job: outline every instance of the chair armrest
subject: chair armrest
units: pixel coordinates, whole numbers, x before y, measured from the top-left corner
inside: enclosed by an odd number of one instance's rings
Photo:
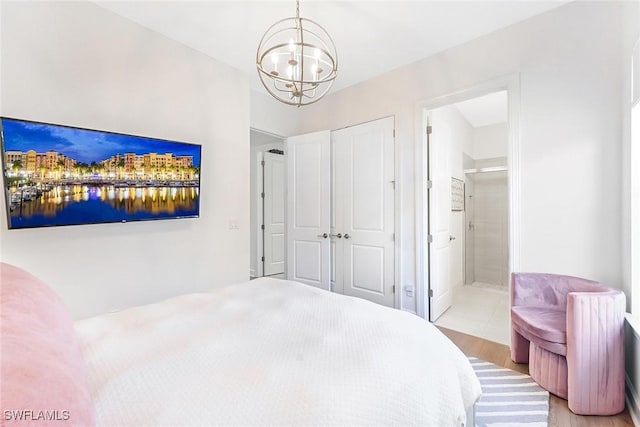
[[[624,352],[624,330],[625,294],[618,290],[612,289],[604,292],[570,292],[567,296],[567,355],[569,406],[572,411],[582,414],[615,414],[624,409],[624,377],[625,373]]]
[[[598,347],[604,345],[608,346],[621,344],[624,334],[624,320],[626,305],[626,301],[624,293],[618,290],[612,289],[606,292],[570,292],[567,297],[567,344],[572,346],[574,351],[581,352],[592,350],[594,345]]]

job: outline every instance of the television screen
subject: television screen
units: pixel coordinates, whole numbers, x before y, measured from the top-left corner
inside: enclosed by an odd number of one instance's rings
[[[0,123],[6,204],[9,229],[177,218],[198,217],[201,151],[200,145],[51,124],[1,117]]]

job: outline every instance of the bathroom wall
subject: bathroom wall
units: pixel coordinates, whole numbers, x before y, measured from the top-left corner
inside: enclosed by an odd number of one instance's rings
[[[473,281],[506,288],[508,284],[508,231],[508,205],[509,197],[506,171],[471,174],[467,174],[467,180],[472,182],[472,219],[467,221],[468,235],[473,235],[473,248],[468,250],[473,252]],[[473,141],[474,167],[480,169],[486,167],[507,166],[508,127],[507,123],[500,123],[491,125],[474,128]],[[472,221],[472,230],[469,230],[469,221]]]
[[[508,197],[507,172],[476,173],[473,178],[474,184],[473,204],[474,208],[473,232],[474,236],[474,278],[476,282],[506,287],[508,283]],[[476,167],[481,167],[486,164],[497,162],[490,160],[475,160]],[[506,158],[501,158],[502,164],[506,164]]]
[[[472,178],[473,175],[465,174],[465,207],[464,218],[465,222],[464,226],[465,238],[465,278],[464,282],[467,286],[475,281],[475,234],[473,229],[475,220],[474,213],[474,200],[475,184]],[[475,168],[475,161],[468,153],[462,153],[463,159],[463,166],[465,170]]]

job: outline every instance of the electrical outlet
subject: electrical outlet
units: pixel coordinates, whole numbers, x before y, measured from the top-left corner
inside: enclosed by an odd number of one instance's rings
[[[404,286],[405,295],[408,297],[413,297],[414,291],[414,286],[412,285],[408,285]]]

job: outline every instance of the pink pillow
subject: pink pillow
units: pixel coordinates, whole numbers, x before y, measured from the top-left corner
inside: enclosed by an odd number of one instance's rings
[[[0,263],[0,401],[2,425],[58,426],[62,425],[85,426],[95,425],[95,411],[88,389],[85,363],[82,357],[71,317],[61,299],[44,283],[26,271],[5,263]]]

